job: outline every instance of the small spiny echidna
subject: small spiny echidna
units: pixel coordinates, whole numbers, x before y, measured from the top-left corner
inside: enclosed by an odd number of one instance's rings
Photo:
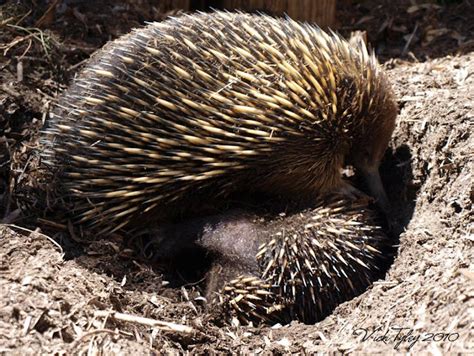
[[[397,110],[392,91],[373,54],[368,53],[364,43],[350,44],[335,33],[328,34],[315,26],[284,19],[238,13],[216,12],[187,15],[148,25],[108,44],[96,54],[59,101],[42,135],[41,162],[48,172],[43,180],[50,183],[53,200],[48,200],[48,206],[69,210],[74,222],[109,233],[133,225],[137,221],[165,221],[205,199],[212,202],[236,191],[257,191],[299,198],[311,198],[331,192],[351,192],[351,186],[341,178],[341,167],[349,162],[367,179],[370,192],[382,208],[388,207],[379,175],[378,167],[394,127]]]
[[[202,236],[198,240],[200,244],[217,255],[215,262],[208,274],[207,297],[213,306],[217,303],[227,306],[231,316],[246,324],[253,322],[288,322],[298,320],[308,323],[314,323],[329,314],[338,304],[351,299],[364,291],[380,275],[390,241],[381,228],[378,216],[364,201],[355,202],[334,199],[318,204],[314,208],[262,222],[245,215],[230,216],[218,223],[204,228]]]

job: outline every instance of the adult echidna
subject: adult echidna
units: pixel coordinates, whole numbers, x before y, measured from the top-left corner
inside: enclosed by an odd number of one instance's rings
[[[284,19],[238,13],[215,12],[187,15],[148,25],[110,43],[97,53],[60,100],[42,135],[42,164],[51,173],[44,179],[52,183],[53,201],[65,206],[76,223],[100,229],[104,234],[135,225],[137,221],[153,222],[171,219],[206,200],[211,204],[233,192],[256,191],[291,197],[312,199],[330,192],[354,193],[353,188],[341,178],[341,166],[350,162],[367,180],[370,191],[382,208],[387,209],[387,202],[378,172],[378,166],[393,130],[397,111],[392,91],[373,54],[369,54],[364,43],[350,44],[334,33],[328,34],[315,26]]]
[[[208,275],[207,295],[212,304],[219,303],[229,308],[230,314],[246,324],[250,322],[288,322],[298,320],[308,323],[314,323],[330,313],[337,305],[354,297],[364,291],[381,273],[380,267],[387,259],[386,254],[390,241],[381,228],[377,214],[362,201],[354,202],[332,198],[329,202],[316,204],[316,207],[263,222],[254,220],[247,214],[226,217],[216,224],[207,224],[198,242],[218,256]]]

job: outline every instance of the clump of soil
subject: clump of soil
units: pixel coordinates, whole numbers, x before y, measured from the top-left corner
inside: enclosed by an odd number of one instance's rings
[[[114,239],[83,245],[71,238],[61,241],[61,247],[51,238],[38,232],[6,224],[0,226],[0,351],[31,354],[64,352],[85,353],[92,351],[134,353],[156,353],[164,351],[221,352],[380,352],[429,350],[434,353],[472,352],[472,321],[469,314],[474,294],[473,209],[474,192],[472,172],[474,142],[471,131],[474,114],[474,53],[472,49],[472,5],[466,2],[443,5],[418,5],[407,2],[381,7],[369,1],[354,4],[341,0],[339,11],[342,32],[367,28],[370,41],[384,62],[398,97],[400,112],[394,136],[381,168],[383,179],[399,220],[405,228],[396,242],[399,252],[384,278],[360,296],[339,306],[330,316],[313,326],[296,322],[283,326],[244,327],[221,324],[219,311],[208,312],[202,304],[201,289],[186,275],[170,276],[146,263]],[[32,151],[31,143],[45,120],[49,105],[91,54],[105,42],[147,21],[163,19],[164,11],[148,2],[128,0],[119,5],[104,0],[99,7],[81,1],[66,1],[51,15],[51,2],[32,6],[0,8],[1,51],[6,55],[0,64],[0,177],[2,200],[0,208],[5,223],[12,221],[35,230],[35,226],[21,219],[12,192],[18,181],[29,178],[23,173]],[[407,14],[395,18],[394,13]]]

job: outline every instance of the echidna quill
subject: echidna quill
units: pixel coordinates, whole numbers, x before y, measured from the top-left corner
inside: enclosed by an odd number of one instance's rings
[[[74,222],[106,233],[133,226],[136,221],[166,221],[204,200],[210,203],[236,191],[259,191],[292,198],[315,197],[336,192],[353,192],[352,187],[341,178],[341,167],[349,161],[366,178],[371,193],[381,208],[386,210],[388,205],[378,172],[378,167],[394,127],[397,110],[392,90],[373,54],[368,52],[364,43],[350,44],[335,33],[328,34],[315,26],[284,19],[240,13],[215,12],[187,15],[148,25],[110,43],[97,53],[60,100],[42,135],[42,164],[51,173],[44,178],[51,181],[53,198],[58,206],[66,205]]]
[[[197,242],[217,255],[216,260],[208,275],[207,297],[213,306],[216,302],[226,306],[231,317],[236,317],[243,323],[285,323],[295,319],[311,324],[328,315],[338,304],[351,299],[364,291],[377,278],[381,276],[381,270],[390,241],[381,228],[376,213],[364,203],[333,199],[329,202],[317,204],[315,208],[263,222],[259,222],[244,214],[227,217],[215,224],[208,224]]]

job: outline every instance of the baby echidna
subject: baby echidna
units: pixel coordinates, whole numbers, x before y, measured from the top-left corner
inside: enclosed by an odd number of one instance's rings
[[[328,34],[315,26],[290,20],[238,13],[215,12],[181,16],[137,30],[107,45],[97,53],[60,100],[42,136],[42,164],[50,173],[46,177],[54,192],[47,205],[67,209],[76,223],[96,228],[106,233],[139,225],[138,221],[165,221],[187,212],[205,199],[211,205],[235,191],[260,191],[277,195],[311,199],[332,192],[355,193],[350,185],[342,180],[340,170],[345,163],[351,163],[367,180],[369,189],[379,205],[386,210],[387,204],[377,169],[393,130],[397,109],[391,89],[373,54],[369,54],[364,43],[350,44],[334,33]]]
[[[389,247],[389,239],[381,229],[377,215],[364,203],[332,199],[328,202],[319,204],[314,208],[263,222],[253,219],[245,214],[230,216],[215,224],[208,224],[197,242],[218,256],[208,275],[207,298],[230,307],[230,312],[246,324],[250,322],[289,322],[296,319],[310,324],[322,319],[339,304],[350,299],[364,291],[381,273],[380,268]]]

